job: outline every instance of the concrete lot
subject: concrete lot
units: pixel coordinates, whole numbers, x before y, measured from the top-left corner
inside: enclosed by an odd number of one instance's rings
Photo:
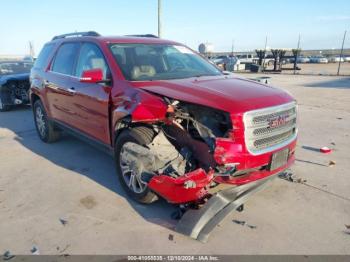
[[[0,114],[0,253],[9,250],[15,254],[29,254],[32,247],[37,246],[42,254],[190,254],[194,253],[217,254],[350,254],[350,231],[346,230],[345,225],[350,223],[350,77],[272,75],[272,84],[286,89],[299,100],[299,138],[296,163],[293,169],[296,177],[307,181],[303,185],[276,178],[269,187],[251,198],[242,213],[235,212],[229,215],[212,233],[208,243],[201,243],[171,231],[175,223],[169,216],[175,208],[163,201],[149,206],[139,205],[127,198],[117,182],[112,158],[68,135],[55,144],[45,144],[40,141],[34,129],[31,109],[23,107],[13,111]],[[333,152],[327,156],[316,151],[323,146],[333,147]],[[234,223],[233,219],[243,221],[257,228],[252,228]],[[336,166],[328,166],[330,160],[336,161]],[[67,225],[61,225],[60,218],[68,221]]]

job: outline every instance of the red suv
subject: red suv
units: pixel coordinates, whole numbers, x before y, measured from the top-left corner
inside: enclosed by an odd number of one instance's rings
[[[198,202],[208,197],[223,185],[236,187],[280,173],[293,163],[297,136],[296,119],[296,101],[287,93],[279,89],[233,75],[227,75],[194,51],[179,43],[147,35],[112,37],[103,37],[93,31],[56,36],[44,46],[31,72],[31,85],[30,96],[36,128],[42,141],[49,143],[56,141],[62,131],[67,131],[114,154],[118,178],[125,190],[135,199],[143,203],[149,203],[161,196],[171,203],[181,204]]]

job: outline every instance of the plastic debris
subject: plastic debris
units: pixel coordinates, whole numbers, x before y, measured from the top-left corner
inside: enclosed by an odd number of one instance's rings
[[[245,221],[235,220],[234,218],[233,222],[240,225],[244,226],[246,223]]]
[[[5,260],[6,261],[11,259],[15,257],[15,255],[12,255],[10,251],[6,251],[3,255],[3,260]]]
[[[321,149],[320,147],[320,152],[325,153],[331,153],[332,150],[330,148],[326,147],[322,147]]]
[[[68,222],[68,221],[62,218],[59,218],[59,220],[64,227]]]
[[[336,165],[336,162],[332,160],[330,160],[329,163],[329,167],[332,167]]]
[[[278,177],[282,179],[286,180],[290,182],[294,182],[293,173],[289,172],[284,172],[278,175]]]
[[[247,226],[252,229],[256,229],[258,227],[256,226],[247,224],[246,226]]]
[[[252,225],[251,225],[245,222],[246,221],[235,220],[234,218],[233,222],[240,225],[249,227],[251,229],[256,229],[257,227],[258,226]]]
[[[35,246],[33,246],[31,250],[30,250],[33,255],[40,255],[39,249]]]

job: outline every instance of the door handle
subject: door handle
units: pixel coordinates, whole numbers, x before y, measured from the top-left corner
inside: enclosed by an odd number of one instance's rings
[[[75,94],[76,92],[75,88],[73,87],[72,87],[68,89],[68,92],[71,94]]]

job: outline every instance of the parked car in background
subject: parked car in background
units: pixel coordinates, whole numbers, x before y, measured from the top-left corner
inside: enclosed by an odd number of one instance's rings
[[[240,60],[237,57],[233,56],[222,56],[215,58],[211,60],[213,63],[223,70],[233,71],[233,69],[236,64],[240,64]]]
[[[330,56],[332,57],[328,57],[328,61],[332,63],[334,63],[345,62],[345,61],[344,57],[338,56]]]
[[[328,63],[328,59],[326,57],[322,56],[311,56],[310,59],[310,63],[321,63],[325,64]]]
[[[256,63],[258,61],[258,57],[257,57],[252,54],[241,54],[236,56],[239,60],[241,64],[254,63]]]
[[[29,86],[30,88],[29,80],[29,76],[33,63],[26,61],[4,61],[0,63],[0,111],[6,111],[10,110],[12,106],[21,104],[25,104],[29,103]]]
[[[303,56],[299,56],[297,59],[297,63],[310,63],[310,58],[308,57]],[[294,58],[291,58],[289,59],[290,63],[294,63]]]

